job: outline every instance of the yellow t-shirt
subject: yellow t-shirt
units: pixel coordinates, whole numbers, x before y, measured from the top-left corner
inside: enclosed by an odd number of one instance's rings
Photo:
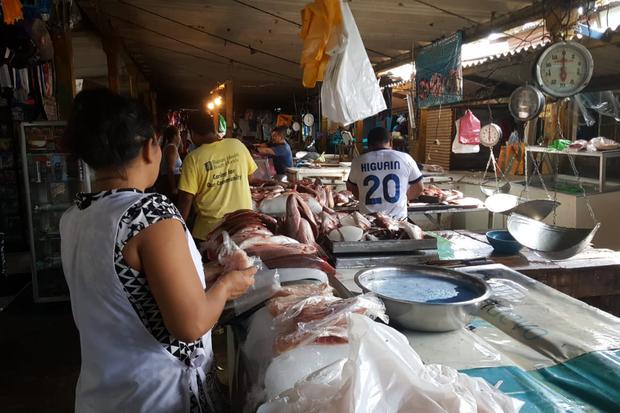
[[[204,144],[190,153],[184,160],[182,171],[178,186],[179,190],[187,192],[194,195],[194,206],[197,212],[197,216],[192,233],[195,238],[204,240],[209,232],[215,227],[220,219],[228,213],[241,209],[252,209],[252,204],[249,183],[249,176],[258,168],[247,148],[238,139],[224,139],[213,143]]]

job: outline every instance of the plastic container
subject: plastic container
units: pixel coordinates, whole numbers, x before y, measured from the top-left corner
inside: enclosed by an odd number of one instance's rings
[[[494,230],[492,231],[488,231],[486,234],[487,239],[491,245],[497,253],[506,254],[516,254],[522,247],[522,245],[514,239],[512,235],[506,230]]]

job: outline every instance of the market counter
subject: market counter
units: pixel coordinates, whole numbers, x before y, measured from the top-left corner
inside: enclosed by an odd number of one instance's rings
[[[427,333],[403,331],[412,346],[425,362],[447,365],[469,375],[483,378],[509,395],[527,401],[521,412],[580,411],[620,411],[620,388],[617,384],[620,379],[620,319],[603,312],[500,264],[458,268],[485,279],[492,287],[494,296],[483,304],[479,313],[466,328],[446,333]],[[360,293],[352,278],[357,270],[340,270],[332,281],[336,289],[344,295]]]

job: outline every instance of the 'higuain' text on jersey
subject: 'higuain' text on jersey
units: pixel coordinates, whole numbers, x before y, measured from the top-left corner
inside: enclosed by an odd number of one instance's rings
[[[407,192],[409,185],[414,184],[422,179],[422,175],[416,163],[411,156],[405,153],[389,149],[381,149],[368,152],[353,160],[349,177],[348,179],[350,183],[357,185],[359,191],[360,209],[361,213],[374,213],[379,212],[387,214],[397,219],[405,219],[407,215]]]

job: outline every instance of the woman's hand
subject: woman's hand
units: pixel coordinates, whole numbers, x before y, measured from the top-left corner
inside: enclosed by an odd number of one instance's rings
[[[255,281],[254,276],[257,271],[257,267],[250,267],[244,270],[232,271],[223,275],[218,278],[217,283],[223,284],[225,290],[228,298],[228,300],[234,299],[239,297],[245,293],[249,287],[253,285]]]
[[[203,265],[204,274],[206,282],[210,283],[216,280],[223,272],[223,267],[216,261],[212,261]]]

